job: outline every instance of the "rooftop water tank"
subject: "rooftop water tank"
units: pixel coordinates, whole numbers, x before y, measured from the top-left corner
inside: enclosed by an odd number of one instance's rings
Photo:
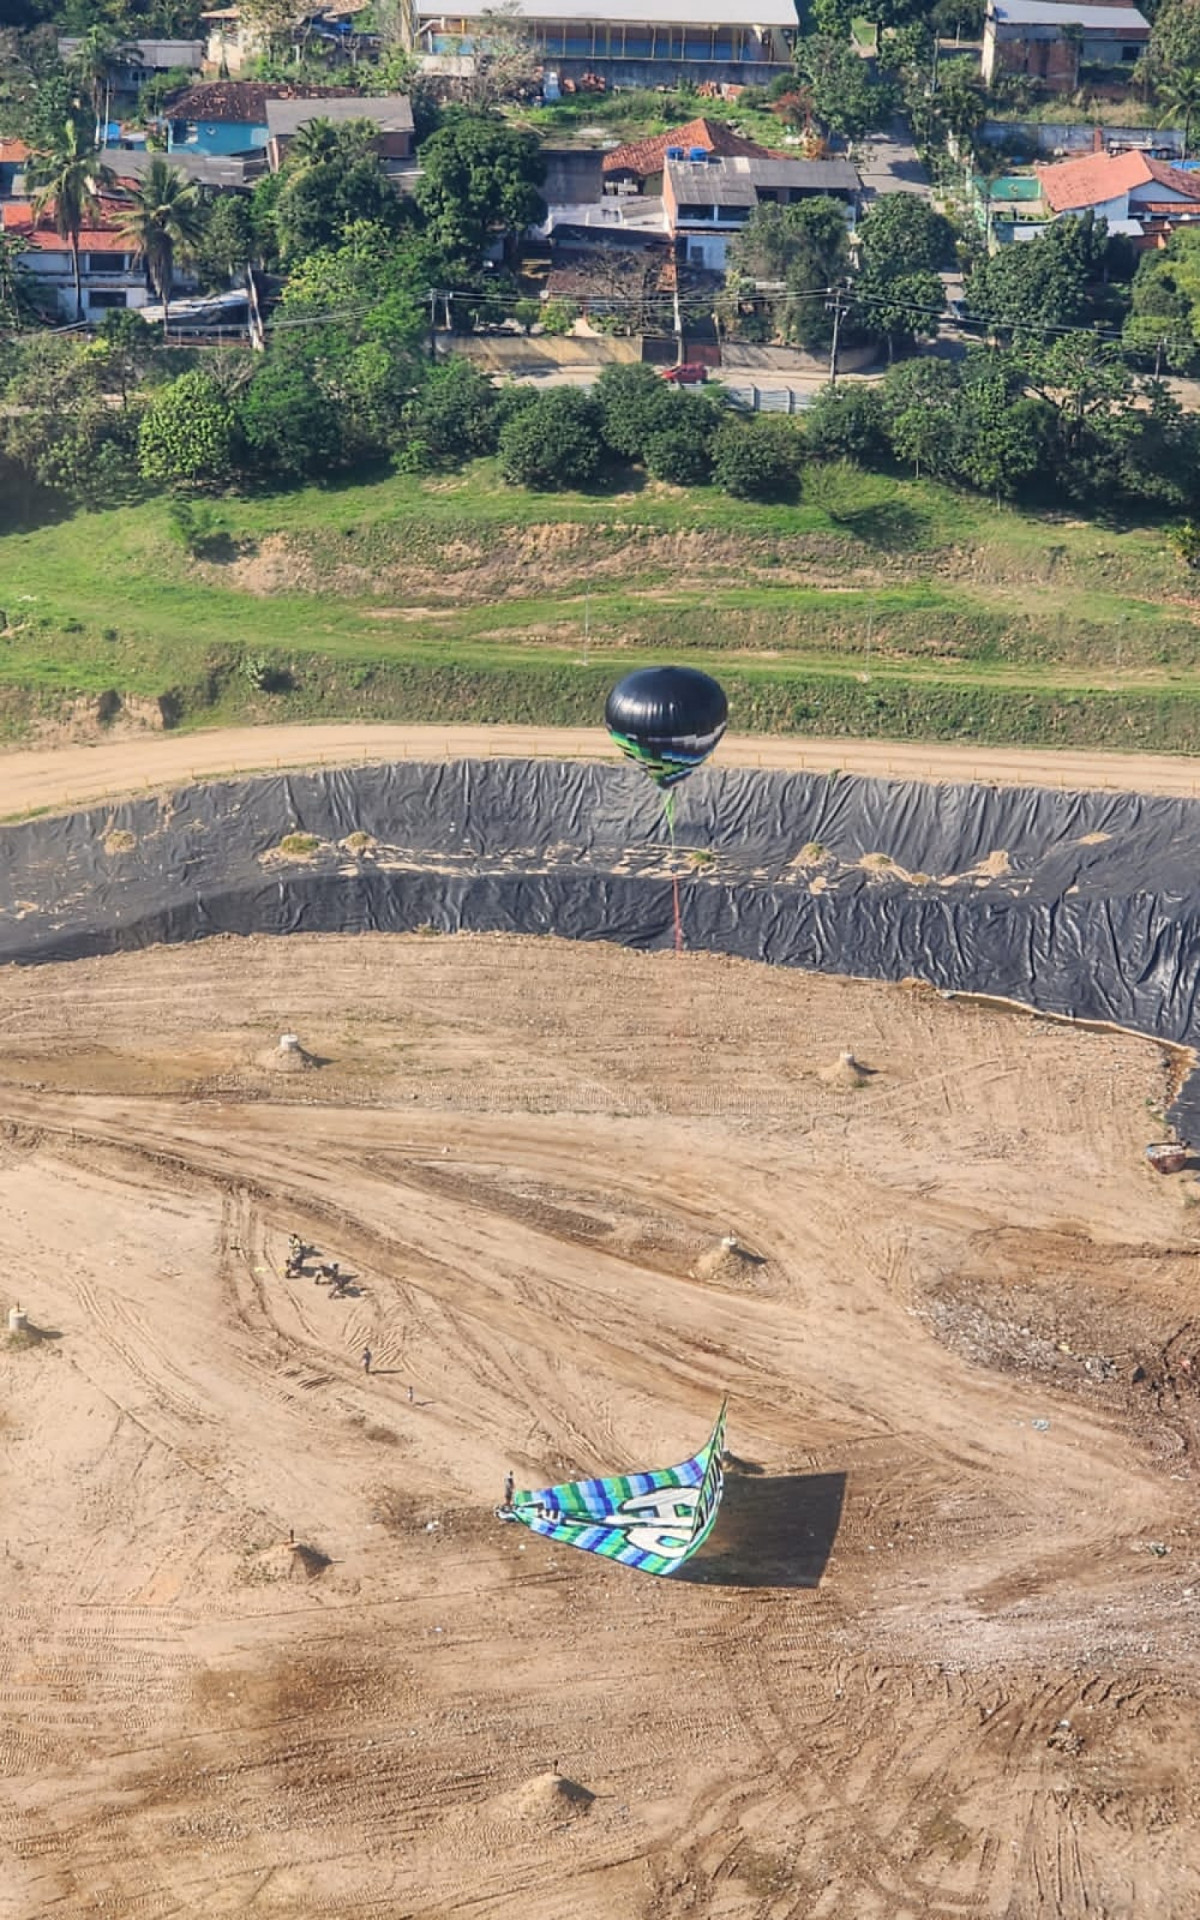
[[[708,150],[699,146],[695,146],[689,149],[688,157],[691,162],[707,163],[708,158]]]
[[[684,149],[680,146],[669,146],[666,150],[665,159],[678,161],[684,159]]]

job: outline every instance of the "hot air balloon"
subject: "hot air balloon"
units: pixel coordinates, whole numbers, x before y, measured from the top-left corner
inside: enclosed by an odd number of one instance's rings
[[[637,764],[663,792],[664,815],[675,855],[674,788],[702,765],[718,744],[727,726],[728,704],[724,689],[708,675],[691,667],[664,666],[640,669],[624,677],[608,694],[604,716],[610,734],[625,755]],[[681,953],[684,945],[678,873],[672,875],[675,949]]]
[[[668,791],[695,771],[714,750],[726,729],[729,708],[723,688],[707,674],[690,667],[665,666],[640,669],[624,677],[609,693],[605,709],[605,719],[609,732],[623,753],[641,767],[660,789]]]

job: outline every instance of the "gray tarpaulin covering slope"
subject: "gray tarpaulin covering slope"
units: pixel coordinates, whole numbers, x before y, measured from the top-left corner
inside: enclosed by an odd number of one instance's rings
[[[687,944],[781,965],[886,979],[916,976],[941,989],[1005,995],[1044,1012],[1108,1021],[1189,1046],[1200,1040],[1200,803],[1134,795],[906,784],[841,776],[705,770],[679,790],[677,832]],[[0,960],[30,963],[198,938],[216,932],[506,930],[658,948],[672,942],[671,865],[658,795],[633,770],[563,762],[468,761],[433,765],[401,764],[242,780],[11,826],[0,837]],[[1192,1075],[1172,1116],[1182,1136],[1200,1144],[1200,1075]],[[274,854],[286,834],[315,835],[322,845],[306,860]],[[712,849],[712,863],[694,865],[687,849]]]

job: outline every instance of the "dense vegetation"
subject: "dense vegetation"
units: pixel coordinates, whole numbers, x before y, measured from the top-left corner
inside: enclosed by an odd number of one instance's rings
[[[734,413],[715,389],[681,392],[641,365],[609,367],[591,392],[494,385],[464,358],[430,358],[431,288],[453,289],[453,327],[570,325],[522,280],[518,240],[542,211],[543,166],[534,129],[570,123],[578,109],[530,106],[530,52],[511,22],[501,22],[466,103],[445,108],[414,87],[424,173],[416,195],[396,195],[361,124],[310,123],[283,168],[246,195],[205,197],[164,162],[121,196],[120,223],[165,303],[180,263],[216,289],[252,261],[280,286],[265,351],[183,350],[127,312],[90,334],[46,333],[15,241],[0,242],[0,528],[5,527],[0,722],[13,730],[66,693],[153,699],[171,724],[271,713],[567,720],[590,718],[616,658],[671,647],[720,664],[745,724],[825,731],[1196,748],[1194,611],[1179,562],[1200,563],[1199,429],[1159,376],[1193,367],[1200,343],[1200,232],[1139,259],[1092,220],[1058,222],[1043,238],[987,258],[973,229],[911,195],[883,196],[866,212],[853,250],[836,202],[759,208],[736,244],[716,315],[725,333],[828,352],[835,322],[843,345],[874,340],[889,368],[881,380],[827,388],[800,422]],[[811,142],[858,137],[903,107],[930,152],[951,133],[968,153],[992,99],[963,62],[935,62],[934,34],[978,23],[978,0],[877,0],[873,65],[853,50],[843,0],[814,0],[793,75],[723,111],[768,142],[790,123]],[[191,31],[197,11],[183,0],[130,0],[98,20],[95,0],[20,0],[19,32],[0,33],[0,130],[21,130],[37,150],[32,181],[69,241],[114,191],[90,135],[106,65],[122,33]],[[1189,120],[1187,74],[1200,68],[1200,0],[1164,0],[1142,83]],[[954,361],[918,354],[944,321],[941,269],[963,269],[970,350]],[[380,46],[352,72],[365,91],[414,82],[384,0],[375,0]],[[604,119],[630,133],[691,117],[698,100],[606,100]],[[308,49],[279,75],[337,81]],[[85,33],[84,47],[64,66],[54,41],[58,29]],[[1148,516],[1182,521],[1168,538],[1139,524]],[[266,26],[283,0],[249,0]],[[1094,528],[1061,520],[1063,511],[1103,516]]]

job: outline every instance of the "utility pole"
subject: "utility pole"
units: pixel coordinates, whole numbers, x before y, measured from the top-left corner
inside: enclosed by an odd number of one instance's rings
[[[832,304],[833,316],[833,327],[830,354],[829,378],[831,387],[836,385],[838,366],[838,348],[842,309],[842,289],[835,286]]]

